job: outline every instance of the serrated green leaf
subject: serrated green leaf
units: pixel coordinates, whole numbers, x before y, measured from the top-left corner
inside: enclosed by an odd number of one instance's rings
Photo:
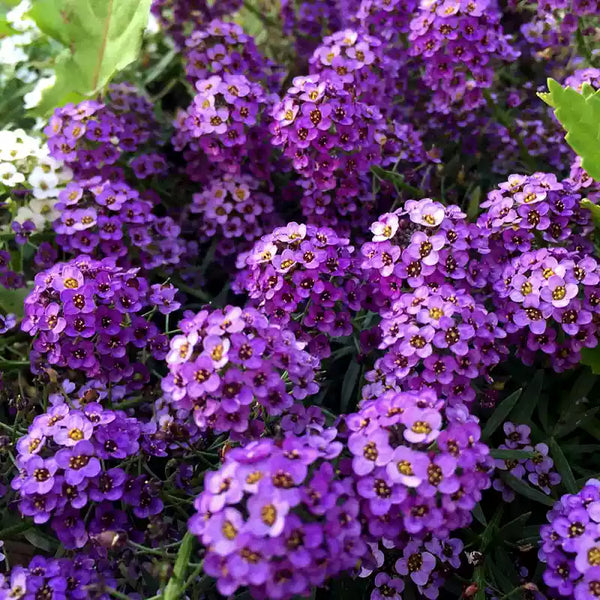
[[[151,0],[38,0],[39,4],[32,10],[31,15],[42,30],[65,45],[67,50],[56,63],[56,83],[44,96],[41,104],[35,111],[43,115],[56,106],[93,94],[105,86],[114,74],[128,65],[137,58],[141,45],[142,34],[148,19]]]
[[[555,115],[567,132],[566,141],[582,159],[582,166],[593,179],[600,180],[600,90],[596,91],[590,90],[590,86],[584,88],[583,94],[569,87],[564,87],[550,78],[548,82],[549,93],[539,94],[540,98],[554,109]]]
[[[579,491],[572,471],[568,461],[565,456],[560,446],[554,438],[549,439],[549,448],[557,470],[562,478],[562,482],[569,493],[575,494]]]
[[[522,391],[521,388],[511,394],[500,403],[487,421],[482,433],[482,439],[487,440],[506,419],[518,401]]]
[[[554,506],[554,500],[542,492],[535,489],[523,480],[519,479],[507,472],[500,472],[500,478],[518,494],[538,503],[548,506]]]

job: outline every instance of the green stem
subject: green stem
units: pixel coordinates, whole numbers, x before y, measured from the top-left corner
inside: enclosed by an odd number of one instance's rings
[[[103,589],[111,596],[120,600],[131,600],[131,599],[128,595],[124,594],[113,588],[107,587]]]
[[[194,542],[194,535],[188,531],[183,538],[177,557],[173,570],[173,573],[163,593],[163,600],[180,600],[182,594],[185,588],[185,576],[188,566]]]

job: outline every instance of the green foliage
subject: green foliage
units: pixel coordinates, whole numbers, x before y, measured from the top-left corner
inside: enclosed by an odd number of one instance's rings
[[[3,314],[13,313],[18,317],[22,317],[24,312],[24,300],[31,290],[31,286],[26,288],[12,289],[0,288],[0,309],[5,313]]]
[[[39,114],[46,114],[55,107],[74,101],[78,101],[102,89],[116,72],[123,69],[137,58],[141,45],[142,34],[147,22],[151,0],[36,0],[30,14],[42,31],[67,47],[55,62],[56,84],[44,94],[41,104],[35,111]]]
[[[593,348],[586,348],[582,349],[581,356],[581,364],[589,366],[594,374],[600,374],[600,346]]]
[[[600,90],[596,91],[587,84],[583,85],[582,94],[569,87],[563,87],[552,79],[548,79],[549,92],[538,95],[553,108],[557,118],[567,131],[566,140],[573,149],[582,159],[582,166],[593,179],[600,180]]]

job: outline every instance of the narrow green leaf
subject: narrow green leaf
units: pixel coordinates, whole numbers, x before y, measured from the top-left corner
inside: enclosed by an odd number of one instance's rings
[[[76,98],[93,94],[105,86],[114,74],[125,67],[137,58],[141,45],[142,34],[148,18],[151,0],[40,0],[31,14],[40,28],[66,46],[66,51],[56,63],[56,83],[44,96],[41,104],[35,111],[43,115],[56,106],[64,104]]]
[[[550,438],[548,445],[558,473],[561,475],[563,483],[568,492],[574,494],[578,492],[578,488],[572,471],[568,461],[558,443],[554,438]]]
[[[542,388],[544,373],[542,370],[538,370],[529,384],[525,389],[521,398],[511,415],[511,418],[518,423],[528,423],[530,420],[539,399]]]
[[[343,380],[341,394],[341,412],[343,413],[347,412],[354,390],[357,384],[360,372],[360,365],[354,360],[352,360],[349,365]]]
[[[499,404],[487,421],[482,433],[482,439],[487,440],[506,419],[518,401],[522,391],[521,388],[512,393]]]
[[[498,533],[499,537],[505,538],[509,538],[516,534],[521,535],[523,528],[529,519],[532,513],[528,512],[520,515],[503,526]]]
[[[513,449],[490,449],[490,454],[493,458],[497,459],[508,460],[517,459],[517,460],[533,458],[536,453],[532,451]]]
[[[600,207],[588,199],[585,198],[580,201],[580,205],[582,208],[590,210],[592,214],[592,218],[596,226],[600,226]]]
[[[538,503],[548,506],[554,506],[554,500],[542,492],[535,489],[524,481],[519,479],[507,472],[500,472],[500,478],[518,494]]]
[[[164,591],[163,600],[177,600],[181,598],[183,594],[186,574],[194,542],[194,535],[188,531],[183,538],[173,570],[173,573]]]
[[[477,503],[473,509],[472,512],[473,517],[482,525],[485,527],[487,526],[487,521],[484,514],[482,509],[480,503]]]
[[[550,78],[548,82],[549,93],[539,94],[540,98],[554,109],[555,115],[567,132],[565,140],[582,159],[582,166],[593,179],[600,180],[600,90],[594,92],[587,87],[582,94],[569,87],[564,87]]]

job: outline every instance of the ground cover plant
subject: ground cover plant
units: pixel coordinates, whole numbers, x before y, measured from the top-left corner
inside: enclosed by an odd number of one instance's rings
[[[595,0],[4,0],[0,9],[0,600],[355,599],[595,600],[600,597],[600,48],[600,4]]]

